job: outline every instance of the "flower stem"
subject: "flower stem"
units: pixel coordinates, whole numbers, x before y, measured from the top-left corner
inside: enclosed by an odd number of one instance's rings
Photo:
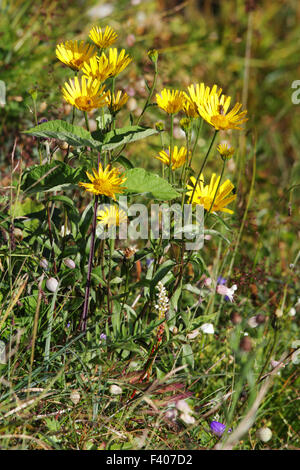
[[[171,119],[170,124],[171,122],[170,136],[170,140],[169,165],[169,184],[171,181],[172,167],[172,163],[173,145],[173,134],[174,120],[174,116],[172,113],[170,116]]]
[[[86,331],[89,302],[90,287],[91,279],[92,264],[94,253],[95,241],[96,223],[97,219],[98,197],[98,195],[95,196],[94,210],[92,226],[91,240],[91,244],[88,265],[88,269],[86,285],[85,293],[85,297],[83,310],[80,325],[81,331]]]
[[[224,172],[226,164],[226,158],[224,158],[223,161],[223,165],[219,181],[213,198],[211,205],[209,209],[205,215],[204,218],[204,223],[207,217],[210,213],[212,209],[218,192],[221,182]]]
[[[84,111],[84,114],[86,126],[87,130],[90,131],[89,126],[88,118],[87,113],[88,112]]]
[[[148,106],[153,94],[156,84],[157,77],[158,73],[158,69],[157,62],[154,63],[155,69],[155,70],[153,82],[149,92],[149,94],[146,101],[142,111],[136,123],[136,125],[138,125]]]
[[[216,137],[218,130],[215,130],[214,134],[209,147],[206,154],[201,167],[198,174],[194,187],[190,201],[191,201],[191,205],[192,204],[195,191],[200,177],[208,159],[209,155]]]

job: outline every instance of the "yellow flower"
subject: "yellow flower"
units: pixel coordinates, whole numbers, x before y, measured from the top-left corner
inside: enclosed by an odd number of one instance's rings
[[[106,99],[107,105],[111,111],[113,113],[117,113],[127,102],[129,97],[128,96],[126,92],[124,92],[122,97],[122,91],[119,90],[116,94],[111,95],[111,93],[109,90]]]
[[[88,79],[82,75],[80,84],[78,77],[75,77],[74,80],[70,79],[69,82],[65,82],[65,86],[62,91],[65,99],[67,102],[81,110],[88,112],[96,108],[99,108],[105,106],[107,93],[108,92],[104,93],[104,86],[100,88],[100,82],[91,78]]]
[[[186,97],[185,101],[183,105],[183,110],[186,116],[190,118],[198,118],[199,116],[198,110],[197,106],[193,101]]]
[[[83,41],[71,41],[71,40],[64,43],[58,44],[56,47],[56,55],[59,60],[67,65],[74,70],[80,70],[84,62],[89,60],[92,56],[96,55],[96,51],[94,46],[88,44]]]
[[[100,81],[100,82],[104,82],[108,77],[112,76],[114,68],[108,61],[107,57],[103,56],[100,57],[94,56],[88,62],[84,62],[82,69],[81,69],[83,73],[87,78],[91,77]]]
[[[217,149],[222,159],[230,159],[234,153],[235,149],[225,142],[218,145]]]
[[[204,181],[202,173],[195,190],[194,189],[197,180],[193,177],[191,177],[192,186],[189,185],[187,186],[189,190],[186,195],[190,196],[188,203],[204,205],[205,210],[209,211],[211,207],[211,210],[211,212],[221,211],[231,214],[234,212],[226,207],[225,207],[236,198],[236,194],[232,194],[232,190],[234,189],[234,185],[227,179],[217,190],[220,180],[220,176],[216,177],[215,173],[211,176],[210,184],[204,186]],[[211,206],[214,199],[212,209]],[[193,194],[193,200],[191,200]]]
[[[101,49],[106,48],[113,44],[116,40],[118,36],[117,33],[110,27],[108,26],[107,25],[103,33],[101,28],[97,26],[94,26],[91,30],[89,36],[92,41]]]
[[[83,187],[88,191],[96,195],[104,195],[112,198],[116,201],[116,194],[122,193],[125,188],[120,186],[126,181],[126,178],[121,174],[119,170],[115,168],[111,169],[109,165],[103,170],[101,163],[98,170],[93,169],[93,174],[86,172],[87,175],[91,183],[80,182],[79,185]]]
[[[222,89],[217,90],[217,85],[214,85],[212,89],[211,90],[209,86],[207,86],[206,87],[204,83],[200,83],[202,84],[190,85],[188,88],[189,96],[185,93],[184,93],[187,100],[188,101],[197,108],[204,103],[206,103],[209,97],[215,95],[216,93],[218,97],[222,93]],[[199,115],[199,111],[197,114]]]
[[[118,52],[116,48],[109,48],[108,53],[108,58],[104,52],[101,57],[103,56],[108,59],[109,64],[112,66],[112,72],[111,76],[116,76],[124,70],[129,64],[132,60],[123,48],[118,56]]]
[[[239,112],[242,106],[240,103],[236,103],[234,107],[227,113],[230,103],[232,97],[221,94],[221,96],[219,91],[218,93],[211,94],[206,98],[198,106],[198,110],[200,115],[210,124],[217,130],[242,129],[241,125],[248,120],[245,116],[248,112],[246,111]]]
[[[183,107],[185,100],[184,94],[182,91],[174,90],[170,90],[166,88],[162,90],[160,94],[156,94],[156,99],[158,106],[169,114],[173,114],[178,113],[181,109],[182,111]]]
[[[185,147],[181,147],[178,152],[178,147],[174,146],[171,158],[171,165],[172,170],[182,167],[185,162],[187,158],[187,150]],[[163,162],[165,165],[170,166],[170,154],[171,150],[170,146],[168,151],[163,151],[159,152],[159,155],[155,157],[157,159]]]
[[[111,206],[107,206],[103,209],[98,211],[97,218],[102,225],[107,225],[108,227],[117,226],[127,221],[127,216],[125,212],[114,205],[109,205]]]

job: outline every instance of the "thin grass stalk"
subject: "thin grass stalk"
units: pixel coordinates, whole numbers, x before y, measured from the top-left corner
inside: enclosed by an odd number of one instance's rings
[[[88,265],[88,269],[86,285],[85,293],[85,297],[83,310],[80,325],[81,331],[86,331],[87,323],[88,312],[89,302],[90,289],[91,279],[91,275],[93,260],[95,244],[95,240],[96,224],[97,219],[98,199],[98,195],[95,196],[94,209],[93,220],[92,224],[91,243],[89,258]]]
[[[48,325],[46,335],[46,339],[44,355],[44,361],[46,364],[46,369],[48,369],[50,354],[50,350],[51,338],[53,323],[55,307],[55,304],[58,292],[59,287],[59,283],[53,295],[51,304],[50,309],[48,315]]]

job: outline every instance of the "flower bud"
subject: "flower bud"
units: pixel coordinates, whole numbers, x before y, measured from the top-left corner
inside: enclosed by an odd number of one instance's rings
[[[68,268],[73,269],[76,267],[76,266],[73,260],[72,260],[68,258],[64,260],[64,263]]]
[[[164,123],[160,121],[159,121],[155,123],[155,129],[159,132],[165,131],[164,130]]]
[[[231,322],[235,325],[240,324],[242,322],[242,318],[241,315],[236,312],[232,312],[230,316]]]
[[[191,413],[192,413],[192,411],[190,407],[186,401],[182,399],[182,400],[177,401],[176,406],[177,409],[182,412],[186,414]]]
[[[272,437],[272,433],[271,429],[267,427],[262,427],[264,428],[259,429],[256,434],[258,439],[259,439],[264,442],[268,442]]]
[[[116,385],[111,385],[110,389],[110,393],[113,395],[117,395],[122,394],[122,390],[121,387],[120,387]]]
[[[40,261],[39,266],[45,270],[48,270],[48,261],[44,258]]]
[[[46,286],[48,290],[54,293],[56,290],[58,286],[58,281],[54,278],[53,277],[49,278],[46,282]]]
[[[252,347],[252,343],[250,338],[248,336],[244,336],[241,340],[239,345],[241,350],[247,352],[251,351]]]
[[[80,400],[80,394],[77,390],[73,390],[70,395],[70,398],[74,405],[78,404],[78,403]]]
[[[164,415],[166,419],[168,419],[172,421],[175,421],[177,416],[178,412],[175,408],[171,408],[166,411],[165,415]]]
[[[194,424],[195,422],[195,418],[189,414],[187,413],[183,413],[180,415],[180,419],[186,423],[187,424]]]
[[[179,123],[181,128],[185,133],[185,134],[189,134],[188,133],[191,129],[192,122],[191,119],[187,118],[182,118]]]
[[[256,322],[259,324],[262,324],[266,322],[266,316],[262,315],[263,314],[259,314],[254,318],[256,318]]]
[[[158,59],[158,51],[155,49],[153,49],[148,51],[148,56],[150,60],[154,63],[156,63]]]

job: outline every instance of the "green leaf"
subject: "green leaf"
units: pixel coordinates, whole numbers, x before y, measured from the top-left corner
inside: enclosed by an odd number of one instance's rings
[[[125,190],[125,194],[141,194],[152,199],[162,200],[164,201],[171,200],[177,198],[179,194],[167,181],[155,174],[148,172],[141,168],[135,168],[125,172],[126,180],[124,184],[126,188]]]
[[[111,131],[107,133],[103,133],[100,129],[92,133],[92,138],[99,142],[97,146],[100,146],[103,151],[112,150],[119,146],[134,142],[143,139],[152,135],[157,134],[156,130],[151,128],[147,128],[140,126],[129,126],[122,128]],[[99,143],[100,141],[101,145]]]
[[[23,174],[22,190],[29,194],[40,192],[58,191],[62,189],[71,188],[75,187],[79,181],[86,179],[84,171],[80,168],[74,169],[62,162],[57,160],[44,165],[36,165]]]
[[[73,125],[65,121],[59,120],[53,120],[41,124],[23,132],[37,137],[44,138],[52,138],[64,141],[73,146],[87,146],[95,148],[99,147],[99,142],[95,141],[87,130],[82,127]]]
[[[116,158],[113,162],[114,163],[118,163],[122,165],[126,170],[135,168],[134,167],[134,165],[125,157],[121,155],[120,156]]]
[[[184,364],[188,364],[193,370],[194,366],[194,357],[192,349],[190,345],[188,344],[184,344],[182,348],[182,363]]]
[[[151,297],[153,296],[154,292],[154,290],[159,281],[161,281],[168,273],[171,269],[176,263],[176,262],[172,260],[168,260],[162,264],[157,271],[151,281],[150,288],[150,293]]]

